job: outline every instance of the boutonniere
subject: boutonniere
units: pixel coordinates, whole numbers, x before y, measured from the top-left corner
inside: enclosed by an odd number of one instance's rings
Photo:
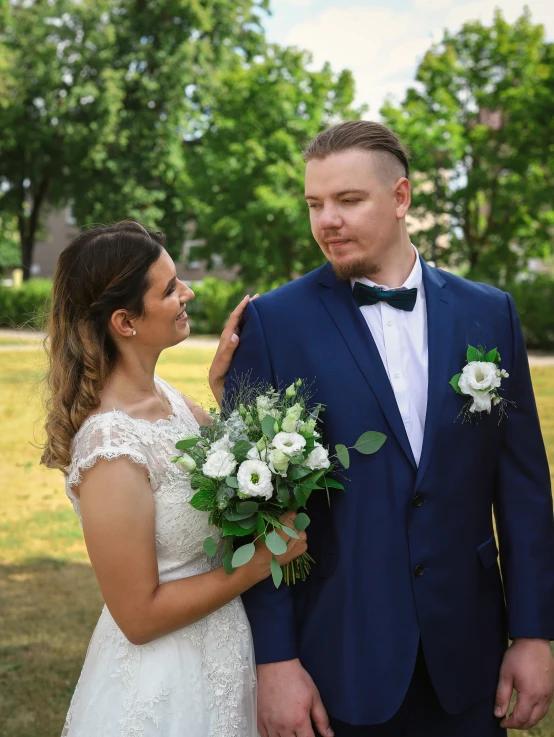
[[[485,412],[490,413],[493,406],[499,406],[500,420],[506,414],[505,410],[507,403],[514,404],[499,395],[502,379],[510,377],[508,373],[499,366],[501,359],[500,353],[496,348],[488,352],[482,347],[476,348],[468,345],[467,356],[467,363],[462,372],[457,374],[451,379],[450,384],[457,393],[468,398],[460,413],[464,415],[464,420],[472,420],[478,413]]]

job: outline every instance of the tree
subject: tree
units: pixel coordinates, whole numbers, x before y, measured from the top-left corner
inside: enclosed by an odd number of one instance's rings
[[[303,193],[303,172],[302,151],[310,139],[329,123],[346,118],[357,118],[362,111],[353,109],[354,85],[351,73],[346,70],[336,76],[327,64],[321,71],[307,71],[312,58],[304,51],[272,45],[264,55],[246,63],[239,61],[221,73],[217,99],[209,113],[207,128],[194,149],[189,168],[194,190],[193,208],[197,219],[197,237],[206,240],[201,255],[221,255],[228,266],[241,265],[241,275],[247,282],[267,285],[283,282],[320,264],[323,258],[312,238]]]
[[[411,148],[413,157],[414,213],[421,226],[417,239],[427,256],[435,256],[440,262],[467,267],[469,277],[498,281],[511,279],[524,266],[529,256],[545,256],[551,253],[554,219],[549,192],[553,170],[548,149],[552,139],[554,112],[554,58],[552,46],[545,42],[544,28],[531,22],[529,10],[525,9],[523,15],[511,26],[498,10],[490,27],[474,22],[466,23],[458,34],[445,33],[443,40],[427,52],[416,73],[417,88],[410,88],[400,108],[388,103],[382,109],[383,121],[397,132]],[[449,247],[441,250],[436,247],[440,235],[447,236]]]
[[[37,230],[46,205],[55,206],[71,201],[79,223],[106,222],[134,216],[169,233],[174,252],[180,251],[184,222],[191,216],[185,201],[180,196],[187,182],[186,157],[201,121],[201,106],[191,100],[193,89],[198,100],[211,95],[215,68],[239,52],[246,60],[261,49],[262,38],[258,12],[267,7],[267,0],[49,0],[12,0],[0,24],[0,168],[0,208],[18,219],[24,274],[28,279]]]

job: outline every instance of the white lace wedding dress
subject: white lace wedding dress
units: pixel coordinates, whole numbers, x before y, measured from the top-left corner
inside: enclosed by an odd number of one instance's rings
[[[200,621],[141,646],[130,644],[105,607],[91,639],[82,672],[69,709],[62,737],[250,737],[256,737],[256,675],[250,629],[241,600],[238,598]],[[170,461],[175,452],[175,442],[185,435],[198,432],[198,425],[179,392],[157,377],[156,382],[172,403],[171,417],[153,423],[133,418],[118,410],[93,415],[82,425],[74,440],[66,490],[79,516],[79,501],[71,491],[80,481],[82,471],[91,468],[98,459],[113,459],[123,456],[147,468],[155,501],[157,554],[160,583],[207,572],[217,564],[203,553],[203,541],[210,534],[217,540],[217,531],[207,525],[207,513],[197,511],[188,503],[193,493],[182,470]]]

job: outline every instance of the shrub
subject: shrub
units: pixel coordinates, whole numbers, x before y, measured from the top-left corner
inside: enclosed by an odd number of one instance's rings
[[[518,310],[527,346],[530,349],[554,350],[554,279],[547,275],[539,275],[531,279],[510,284],[504,288],[513,296]]]
[[[191,287],[195,293],[195,299],[187,305],[187,311],[191,319],[192,334],[219,334],[223,327],[230,313],[245,295],[245,287],[241,281],[234,281],[230,282],[211,277],[207,277],[201,282],[192,283]]]
[[[44,327],[45,315],[48,307],[52,284],[49,279],[31,279],[18,288],[0,286],[0,325],[15,328],[26,328],[39,330]]]

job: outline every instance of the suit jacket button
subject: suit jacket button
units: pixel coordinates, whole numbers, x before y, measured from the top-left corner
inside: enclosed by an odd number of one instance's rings
[[[414,571],[415,576],[419,577],[423,575],[425,568],[422,564],[419,564],[415,566]]]
[[[424,502],[424,499],[422,495],[418,493],[414,497],[412,501],[413,506],[416,507],[421,507]]]

